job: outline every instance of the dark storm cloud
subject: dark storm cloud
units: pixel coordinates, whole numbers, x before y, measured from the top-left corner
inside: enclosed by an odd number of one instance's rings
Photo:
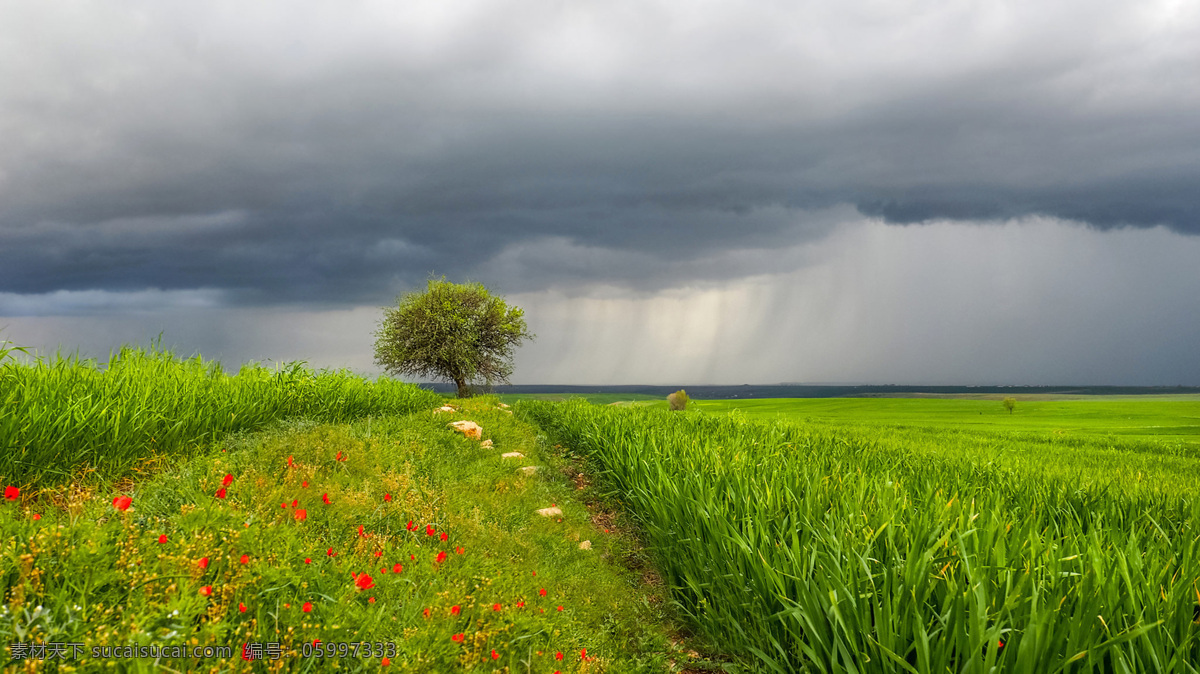
[[[903,228],[862,220],[837,225],[822,240],[780,251],[745,251],[658,267],[645,254],[611,251],[596,253],[562,240],[508,250],[489,262],[489,273],[520,277],[531,261],[554,260],[556,266],[535,273],[564,273],[572,267],[594,265],[615,277],[632,269],[654,265],[660,281],[697,278],[716,262],[732,277],[715,283],[691,282],[667,290],[647,292],[597,284],[580,293],[551,290],[507,294],[509,300],[524,308],[536,341],[517,351],[514,383],[604,384],[651,383],[670,385],[805,382],[815,383],[1121,385],[1195,385],[1200,383],[1200,360],[1195,358],[1200,313],[1186,310],[1200,294],[1200,238],[1161,229],[1107,231],[1046,218],[981,227],[942,222]],[[373,332],[382,314],[376,306],[334,309],[227,307],[218,291],[111,293],[81,290],[36,297],[0,297],[0,306],[16,310],[0,319],[0,337],[47,354],[79,350],[83,356],[104,359],[123,344],[146,343],[156,335],[178,354],[217,358],[230,370],[245,362],[305,360],[313,367],[348,367],[372,375],[381,373],[373,361]]]
[[[233,305],[381,303],[433,273],[477,278],[518,292],[601,282],[652,289],[687,281],[662,269],[685,270],[697,280],[723,278],[753,269],[700,263],[734,251],[781,248],[823,238],[847,207],[897,223],[1055,216],[1101,228],[1165,226],[1181,233],[1200,234],[1200,10],[1171,3],[1000,3],[950,6],[935,2],[814,4],[579,3],[355,4],[333,8],[293,3],[174,5],[131,1],[99,5],[3,4],[0,47],[0,292],[23,295],[70,291],[200,291]]]

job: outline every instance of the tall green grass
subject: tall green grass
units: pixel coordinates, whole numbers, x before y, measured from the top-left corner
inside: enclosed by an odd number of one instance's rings
[[[601,477],[641,520],[678,602],[698,630],[727,649],[772,671],[855,672],[1198,672],[1200,654],[1200,503],[1193,488],[1158,489],[1142,484],[1063,479],[1065,474],[1013,469],[963,455],[871,441],[868,434],[847,434],[793,424],[753,422],[735,418],[567,403],[523,402],[517,408],[558,440],[595,462]]]
[[[386,379],[371,382],[345,371],[310,371],[297,362],[272,370],[252,364],[243,366],[235,376],[224,373],[219,364],[196,357],[187,360],[153,346],[149,348],[124,347],[104,364],[72,356],[21,362],[12,357],[11,348],[0,350],[0,479],[4,484],[35,485],[62,483],[90,473],[104,481],[126,476],[146,462],[183,455],[227,433],[260,428],[273,421],[296,416],[324,422],[339,422],[370,415],[401,414],[435,406],[441,398],[416,386]]]

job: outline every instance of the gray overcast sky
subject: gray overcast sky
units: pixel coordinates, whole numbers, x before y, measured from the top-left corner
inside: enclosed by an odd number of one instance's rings
[[[780,381],[901,383],[1200,384],[1200,4],[1183,2],[886,2],[586,2],[88,2],[0,2],[0,340],[101,355],[122,342],[146,342],[161,330],[168,345],[228,361],[295,359],[372,373],[371,333],[383,307],[433,274],[482,281],[522,305],[539,338],[519,353],[516,383],[771,383]]]

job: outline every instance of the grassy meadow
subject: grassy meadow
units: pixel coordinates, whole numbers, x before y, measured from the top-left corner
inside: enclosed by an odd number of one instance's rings
[[[273,370],[250,364],[229,375],[216,363],[131,346],[103,363],[70,358],[0,361],[0,636],[8,642],[6,671],[410,672],[810,672],[815,673],[1200,672],[1200,452],[1194,442],[1197,400],[1020,400],[1011,416],[997,400],[871,399],[694,401],[686,412],[668,412],[664,401],[613,395],[566,401],[543,395],[453,401],[404,383],[289,365]],[[62,663],[23,657],[19,644],[77,644]],[[122,660],[109,648],[187,649]],[[480,438],[468,438],[447,426],[465,419],[483,426]]]
[[[643,556],[622,517],[579,481],[573,465],[492,397],[453,402],[405,384],[286,367],[282,374],[251,367],[227,376],[217,366],[156,351],[126,350],[106,368],[75,360],[4,364],[6,460],[0,472],[0,637],[5,643],[5,671],[257,672],[382,671],[661,672],[692,658],[669,627],[669,606],[660,587],[643,583]],[[75,644],[62,662],[23,657],[18,644]],[[469,439],[447,426],[462,419],[482,425],[481,438]],[[122,659],[117,655],[130,648],[186,649]],[[548,518],[535,512],[549,506],[562,511]],[[457,409],[436,411],[446,401]]]

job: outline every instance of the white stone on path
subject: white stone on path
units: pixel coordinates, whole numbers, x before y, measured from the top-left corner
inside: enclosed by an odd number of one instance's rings
[[[456,411],[455,408],[448,406],[443,406],[434,411],[438,413],[447,412],[452,412]]]
[[[544,517],[554,517],[561,516],[562,512],[560,508],[555,506],[550,507],[537,510],[536,513]]]
[[[481,444],[481,448],[492,448],[493,446],[493,441],[490,439],[485,439],[487,440],[483,440]]]
[[[481,439],[482,433],[482,429],[479,425],[472,421],[463,420],[447,424],[452,427],[457,431],[462,433],[469,439],[477,440]]]
[[[538,471],[539,467],[537,466],[526,466],[518,469],[526,475],[533,475]]]
[[[500,458],[524,458],[524,455],[518,452],[508,452],[502,454]]]
[[[579,545],[579,549],[584,550],[590,550],[592,546],[590,540],[583,540]]]

